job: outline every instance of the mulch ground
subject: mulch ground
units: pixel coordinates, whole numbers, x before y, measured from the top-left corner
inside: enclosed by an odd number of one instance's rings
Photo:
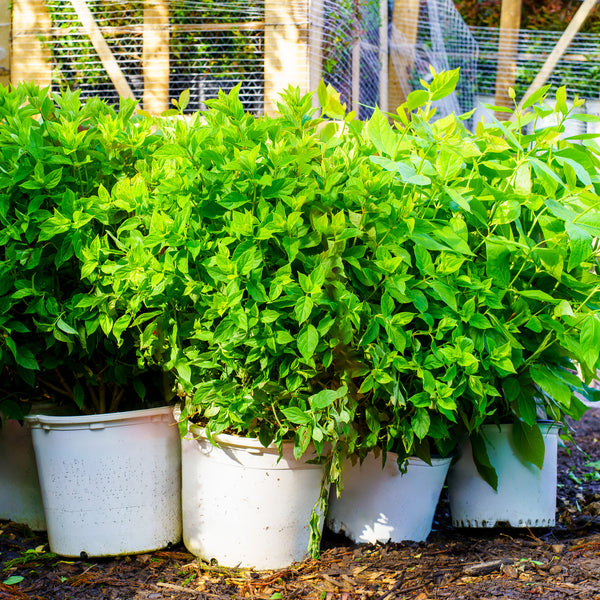
[[[600,471],[588,463],[600,460],[600,409],[593,409],[578,423],[574,423],[576,445],[559,449],[559,482],[556,525],[553,529],[460,530],[452,528],[444,492],[439,505],[432,534],[425,543],[354,545],[345,538],[325,531],[324,552],[319,560],[308,559],[280,571],[234,570],[201,563],[181,546],[149,554],[111,559],[64,560],[48,552],[46,537],[10,522],[0,521],[0,582],[17,581],[11,584],[0,583],[0,600],[65,600],[70,599],[143,600],[172,598],[217,600],[226,598],[327,600],[462,599],[600,599]]]

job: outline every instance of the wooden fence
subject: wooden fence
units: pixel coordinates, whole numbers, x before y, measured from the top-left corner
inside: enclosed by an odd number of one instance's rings
[[[170,69],[168,48],[171,34],[176,28],[189,27],[189,31],[200,32],[215,30],[251,29],[264,31],[264,106],[266,112],[273,112],[278,93],[290,84],[299,86],[303,92],[315,89],[321,79],[322,65],[323,22],[324,0],[265,0],[264,20],[243,23],[175,25],[169,22],[169,0],[144,0],[143,25],[112,27],[99,26],[85,0],[69,0],[81,24],[76,33],[85,35],[92,44],[117,92],[123,97],[134,97],[129,84],[105,39],[105,34],[126,33],[139,33],[141,27],[143,40],[141,61],[144,81],[142,104],[144,109],[153,114],[158,114],[169,107],[169,79]],[[0,0],[0,20],[13,25],[8,45],[8,27],[0,29],[0,33],[5,33],[4,47],[10,50],[10,60],[5,69],[10,69],[10,82],[33,81],[46,86],[52,83],[52,63],[49,45],[42,42],[64,34],[64,30],[53,26],[44,0],[12,0],[12,16],[9,7],[10,0]],[[380,59],[383,66],[380,73],[380,106],[386,110],[388,103],[387,22],[387,0],[381,0]],[[398,104],[402,99],[392,77],[389,105]],[[356,96],[360,89],[360,69],[354,64],[352,87]],[[352,105],[359,105],[357,97],[352,99]],[[356,50],[355,59],[360,60],[360,51]],[[407,0],[414,6],[419,0]]]
[[[255,28],[263,29],[265,38],[265,107],[273,107],[277,93],[289,84],[299,85],[304,92],[316,85],[315,77],[320,67],[314,46],[319,40],[318,27],[309,28],[307,19],[300,21],[297,16],[319,10],[319,0],[292,0],[282,1],[265,0],[265,21],[219,25],[193,25],[194,32],[213,29]],[[53,29],[51,20],[43,0],[13,0],[12,19],[12,43],[10,49],[10,78],[11,82],[34,81],[42,85],[50,85],[52,80],[52,65],[49,48],[41,42],[61,33]],[[143,47],[142,66],[144,81],[143,108],[149,112],[159,113],[169,108],[169,53],[165,51],[169,46],[171,27],[169,20],[169,0],[145,0],[143,15]],[[122,97],[133,97],[133,93],[128,83],[104,38],[105,29],[99,26],[85,0],[70,0],[81,24],[81,33],[88,36],[116,90]],[[0,0],[1,19],[10,22],[9,0]]]
[[[299,85],[303,92],[316,88],[322,72],[323,0],[265,0],[264,20],[247,23],[190,25],[197,31],[216,29],[252,28],[264,31],[264,105],[266,113],[274,111],[277,94],[289,84]],[[8,50],[8,56],[0,62],[0,82],[34,81],[42,85],[50,85],[52,81],[52,65],[49,47],[43,40],[52,40],[61,30],[53,28],[44,0],[12,0],[12,15],[9,0],[0,0],[0,46]],[[169,21],[169,0],[144,0],[142,33],[143,37],[142,66],[144,82],[142,104],[146,111],[157,114],[169,107],[169,79],[170,69],[168,47],[174,26]],[[497,105],[512,105],[507,89],[515,85],[517,49],[515,31],[520,28],[521,0],[502,0],[496,100]],[[114,86],[121,96],[130,97],[134,94],[103,36],[111,28],[98,26],[85,0],[69,0],[81,24],[81,32],[89,38]],[[381,63],[379,101],[382,110],[392,109],[404,100],[398,76],[388,56],[387,33],[388,29],[387,0],[380,0],[380,9],[379,54]],[[583,0],[580,8],[525,96],[536,87],[543,85],[597,0]],[[415,42],[417,34],[420,0],[396,0],[391,19],[393,26],[400,31],[408,42]],[[352,105],[357,108],[360,89],[360,48],[353,53]],[[411,64],[405,64],[402,69],[410,72]]]

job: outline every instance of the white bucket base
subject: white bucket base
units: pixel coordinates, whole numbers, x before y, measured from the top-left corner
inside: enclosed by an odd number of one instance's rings
[[[43,504],[30,428],[26,425],[22,425],[16,420],[6,419],[0,428],[0,519],[6,519],[29,526],[34,531],[46,531],[46,525]]]
[[[388,453],[385,467],[382,468],[381,458],[369,454],[361,464],[352,465],[349,461],[345,466],[342,477],[344,487],[340,499],[332,489],[326,523],[334,532],[343,532],[356,543],[364,543],[414,541],[424,541],[431,531],[435,511],[451,459],[432,459],[432,466],[416,458],[409,458],[406,473],[402,474],[397,466],[397,454]]]
[[[264,448],[258,440],[225,435],[216,436],[220,447],[213,446],[203,435],[201,428],[192,426],[189,433],[182,441],[182,470],[183,534],[184,544],[191,553],[207,561],[217,560],[219,565],[263,569],[283,568],[306,557],[310,535],[309,520],[319,496],[323,467],[294,460],[291,444],[286,444],[282,458],[278,461],[278,451],[274,447]]]
[[[558,427],[548,424],[540,424],[545,442],[545,458],[542,470],[531,464],[525,464],[518,457],[512,445],[512,425],[502,425],[500,429],[496,425],[485,426],[483,434],[488,442],[488,456],[498,475],[498,491],[494,491],[479,475],[472,457],[471,443],[467,442],[460,447],[458,460],[451,467],[448,479],[448,488],[452,521],[454,527],[490,528],[495,527],[552,527],[555,523],[557,477],[557,451]]]
[[[64,556],[109,556],[147,552],[162,548],[181,539],[180,444],[178,431],[170,407],[93,416],[55,417],[36,415],[28,418],[31,424],[45,511],[51,552]]]

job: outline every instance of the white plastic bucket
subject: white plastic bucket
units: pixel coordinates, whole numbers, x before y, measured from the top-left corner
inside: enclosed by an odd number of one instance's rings
[[[343,490],[339,499],[332,489],[326,523],[335,532],[343,532],[355,542],[360,543],[366,542],[371,543],[392,541],[397,542],[407,540],[424,541],[431,531],[435,511],[451,459],[432,459],[431,466],[418,458],[409,458],[406,472],[402,473],[398,467],[396,454],[389,452],[383,469],[381,458],[369,453],[362,464],[352,465],[349,460],[345,465],[342,474]]]
[[[41,531],[46,529],[45,517],[30,427],[12,419],[4,419],[0,430],[0,519],[6,519],[28,525],[32,530]]]
[[[448,490],[453,526],[483,528],[500,526],[523,527],[550,527],[555,525],[557,474],[557,454],[558,426],[548,423],[539,423],[545,442],[545,459],[541,470],[533,464],[520,461],[512,442],[512,425],[487,425],[482,429],[490,461],[498,474],[498,491],[494,490],[478,473],[472,458],[471,444],[467,441],[460,446],[458,459],[451,467],[448,479]]]
[[[152,551],[181,540],[180,451],[179,433],[170,407],[90,416],[60,417],[37,415],[26,418],[30,422],[46,516],[50,550],[64,556],[110,556]]]
[[[220,565],[271,569],[285,567],[306,557],[310,534],[309,521],[320,492],[323,467],[294,459],[292,444],[285,444],[281,460],[275,447],[264,448],[259,440],[222,434],[214,437],[219,447],[212,444],[204,435],[202,427],[192,426],[182,442],[182,474],[183,536],[184,544],[191,553],[207,561],[216,560]]]

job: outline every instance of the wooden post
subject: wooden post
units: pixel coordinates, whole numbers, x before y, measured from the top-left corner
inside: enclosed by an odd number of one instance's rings
[[[2,57],[0,57],[0,84],[5,86],[9,84],[10,51],[10,32],[11,14],[9,4],[9,0],[0,0],[0,53],[3,49]]]
[[[529,95],[544,85],[553,71],[561,57],[565,52],[575,36],[598,1],[599,0],[585,0],[581,5],[573,17],[554,48],[520,102],[521,107]]]
[[[73,7],[84,29],[101,60],[102,64],[114,85],[118,93],[122,97],[135,99],[133,92],[130,87],[102,34],[87,4],[86,0],[70,0]]]
[[[39,39],[50,39],[51,20],[43,0],[13,0],[12,29],[12,45],[10,53],[10,79],[13,84],[23,81],[32,81],[43,87],[50,86],[52,81],[51,50]]]
[[[409,53],[401,51],[400,56],[396,55],[395,61],[391,54],[399,51],[391,47],[388,65],[388,106],[390,110],[395,112],[396,108],[406,100],[403,90],[414,66],[412,52],[416,44],[419,18],[420,0],[394,0],[394,5],[392,17],[392,40],[396,37],[394,33],[399,33],[403,43],[409,47]]]
[[[309,86],[311,92],[316,90],[322,78],[323,63],[322,65],[323,51],[324,13],[324,0],[310,0],[309,39],[309,45],[310,81]],[[318,100],[315,93],[314,100],[314,104],[318,106]]]
[[[264,85],[264,110],[266,114],[273,114],[276,110],[276,103],[279,98],[279,94],[290,85],[299,86],[302,93],[308,93],[310,82],[309,53],[309,0],[265,0]]]
[[[158,115],[169,108],[169,73],[170,69],[169,58],[170,39],[169,32],[169,0],[145,0],[144,7],[143,53],[142,59],[144,80],[143,107],[149,113]]]
[[[508,87],[515,87],[518,49],[518,31],[520,27],[522,0],[502,0],[499,38],[495,100],[496,106],[512,107],[513,103],[508,94]],[[509,115],[505,113],[497,113],[498,119],[506,119]]]
[[[358,116],[360,108],[360,46],[361,44],[360,37],[356,37],[352,49],[352,90],[351,95],[352,109]]]
[[[379,82],[379,107],[383,112],[388,112],[388,54],[389,50],[388,39],[388,0],[379,0],[379,15],[380,19],[379,36],[379,61],[380,65]]]

